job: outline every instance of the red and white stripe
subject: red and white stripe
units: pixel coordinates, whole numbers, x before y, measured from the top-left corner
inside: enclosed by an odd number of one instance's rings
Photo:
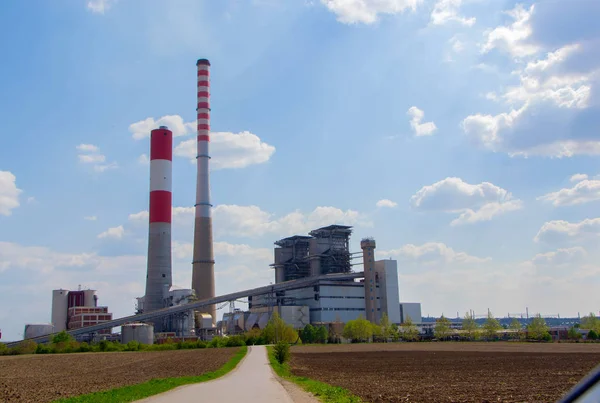
[[[204,58],[197,61],[197,75],[198,79],[197,84],[197,189],[195,209],[195,217],[211,217],[210,191],[209,180],[209,162],[210,158],[209,153],[210,129],[210,62]]]
[[[172,160],[173,138],[172,132],[163,125],[158,129],[151,130],[150,165],[150,195],[149,218],[150,224],[155,223],[171,223],[172,183]]]

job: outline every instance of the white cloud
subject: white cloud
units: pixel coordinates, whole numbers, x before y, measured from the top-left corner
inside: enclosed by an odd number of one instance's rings
[[[136,213],[129,214],[128,219],[129,220],[137,223],[148,222],[149,218],[149,212],[147,210]]]
[[[86,216],[85,215],[84,220],[92,221],[96,221],[97,220],[97,216]]]
[[[124,229],[122,225],[118,226],[109,228],[108,230],[99,234],[97,237],[101,239],[106,238],[121,239],[125,233]]]
[[[0,241],[0,272],[12,269],[25,269],[42,272],[50,272],[57,268],[80,267],[87,265],[94,259],[95,255],[83,253],[79,254],[74,254],[58,253],[44,247],[32,247],[24,246],[14,243]]]
[[[453,36],[449,41],[452,47],[452,49],[455,53],[459,53],[463,51],[464,49],[464,43],[461,41],[455,36]]]
[[[392,208],[397,206],[397,203],[388,199],[380,199],[376,204],[377,207],[387,207]]]
[[[325,5],[331,12],[335,13],[339,22],[350,24],[358,23],[371,24],[376,22],[379,14],[388,14],[392,15],[401,13],[407,10],[415,11],[419,5],[424,1],[422,0],[321,0],[321,3]]]
[[[530,261],[537,266],[562,266],[572,264],[580,263],[587,254],[584,248],[579,246],[570,248],[560,249],[550,252],[538,254]]]
[[[148,165],[150,162],[149,158],[147,154],[142,154],[138,157],[137,162],[143,165]]]
[[[534,9],[533,4],[528,10],[519,4],[514,9],[506,12],[514,21],[510,26],[500,26],[486,33],[487,41],[482,47],[482,52],[486,53],[495,48],[497,48],[510,54],[515,57],[519,57],[528,56],[536,53],[540,49],[536,46],[525,41],[532,35],[532,29],[530,23],[530,19]]]
[[[588,218],[579,222],[573,223],[563,220],[555,220],[544,223],[534,238],[534,242],[544,242],[550,244],[559,244],[565,242],[570,242],[591,239],[596,240],[600,234],[600,218]]]
[[[421,123],[424,117],[424,112],[415,106],[410,107],[407,113],[411,118],[410,124],[416,136],[426,136],[431,135],[435,132],[437,128],[434,122],[429,122]]]
[[[600,180],[590,180],[584,179],[575,184],[573,188],[564,188],[556,192],[553,192],[537,198],[539,200],[550,202],[555,206],[568,206],[582,204],[594,201],[600,200]]]
[[[481,258],[470,255],[464,252],[457,252],[443,243],[431,242],[421,245],[407,244],[397,249],[393,249],[388,251],[378,251],[377,255],[383,257],[396,257],[403,260],[411,261],[415,263],[422,264],[434,265],[454,263],[459,264],[477,264],[489,262],[491,258]]]
[[[116,169],[118,168],[118,164],[116,162],[112,162],[108,164],[99,165],[95,165],[93,169],[97,172],[104,172],[107,170]]]
[[[0,215],[8,216],[12,214],[12,210],[20,206],[19,200],[19,196],[22,192],[22,190],[17,188],[15,175],[8,171],[0,171]]]
[[[167,126],[172,132],[174,137],[187,135],[196,131],[195,122],[190,122],[186,123],[180,115],[167,115],[155,120],[154,118],[150,117],[132,124],[129,126],[129,130],[132,134],[132,136],[135,140],[139,140],[150,137],[151,130],[159,128],[159,126]]]
[[[222,132],[215,132],[211,133],[211,167],[214,169],[243,168],[251,165],[264,163],[268,161],[275,152],[275,147],[263,142],[256,134],[245,131],[240,133]],[[182,142],[175,147],[174,155],[189,158],[191,162],[195,162],[197,151],[197,144],[196,139],[191,139]]]
[[[115,0],[89,0],[87,4],[87,8],[94,13],[103,14],[117,1]]]
[[[79,151],[85,152],[89,152],[94,153],[99,151],[99,149],[96,145],[88,144],[81,144],[75,147]]]
[[[343,210],[333,207],[320,206],[308,213],[303,213],[298,210],[278,218],[270,213],[263,211],[257,206],[219,205],[213,209],[213,213],[216,231],[224,235],[230,235],[244,237],[255,237],[269,233],[281,236],[288,236],[296,234],[302,234],[319,227],[332,224],[369,226],[371,224],[361,214],[353,210]]]
[[[31,196],[30,196],[26,199],[26,203],[28,204],[32,204],[37,203],[37,201],[35,197]]]
[[[442,25],[454,21],[466,26],[472,26],[476,21],[475,17],[467,18],[459,15],[459,9],[463,0],[438,0],[431,14],[431,23],[435,25]]]
[[[118,164],[116,162],[112,162],[105,164],[106,160],[105,155],[101,154],[98,146],[90,144],[81,144],[75,147],[81,153],[78,154],[78,158],[81,163],[87,164],[91,164],[95,172],[103,172],[110,169],[114,169],[118,168]]]
[[[588,179],[588,175],[586,174],[581,174],[577,173],[579,174],[575,174],[570,177],[570,182],[574,182],[575,183],[584,180]]]
[[[95,164],[96,163],[100,163],[104,162],[106,159],[105,155],[99,154],[85,154],[81,155],[77,155],[80,162],[85,163]]]
[[[522,202],[513,198],[509,192],[489,182],[483,182],[476,185],[468,184],[460,178],[450,177],[422,188],[410,199],[411,204],[415,209],[423,211],[440,211],[452,213],[460,213],[459,217],[452,221],[452,225],[464,224],[490,220],[497,215],[522,208]]]

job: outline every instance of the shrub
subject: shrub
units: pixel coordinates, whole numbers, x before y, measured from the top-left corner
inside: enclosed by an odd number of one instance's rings
[[[73,336],[72,336],[65,331],[64,330],[54,335],[51,340],[53,344],[57,344],[62,342],[66,343],[74,341],[74,340]]]
[[[289,344],[283,341],[280,341],[275,345],[273,350],[276,360],[281,364],[283,364],[289,360],[290,356],[290,348]]]
[[[182,343],[181,344],[180,349],[194,349],[198,348],[198,343],[195,341],[186,341]]]
[[[35,352],[37,354],[49,354],[54,353],[54,349],[50,346],[45,344],[38,344]]]
[[[211,348],[216,348],[225,347],[226,345],[227,340],[224,338],[219,336],[215,336],[208,344],[208,347]]]
[[[132,340],[128,342],[125,347],[125,351],[139,351],[141,346],[139,342],[135,340]]]
[[[86,342],[81,342],[78,347],[77,352],[89,352],[92,350],[90,345]]]
[[[587,339],[592,340],[598,340],[600,338],[598,334],[595,330],[591,330],[588,332]]]
[[[10,354],[14,355],[27,354],[34,354],[36,351],[37,347],[37,343],[31,340],[24,340],[11,350]]]
[[[240,336],[233,336],[226,339],[226,347],[240,347],[246,345],[246,343],[244,337]]]
[[[543,333],[541,340],[548,342],[552,342],[552,337],[549,333],[545,333],[544,335]]]
[[[7,355],[9,351],[8,347],[3,343],[0,343],[0,356],[5,355]]]
[[[196,348],[205,348],[207,347],[207,343],[201,340],[198,340],[196,343]]]
[[[109,343],[109,342],[105,340],[101,340],[98,344],[98,349],[103,352],[107,351]]]

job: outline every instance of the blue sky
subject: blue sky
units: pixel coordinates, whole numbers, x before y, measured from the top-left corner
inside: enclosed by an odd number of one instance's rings
[[[195,176],[194,156],[195,60],[208,57],[212,65],[212,193],[218,294],[272,282],[272,246],[276,239],[333,223],[354,225],[353,250],[364,235],[377,238],[378,256],[399,259],[401,301],[421,301],[424,314],[436,315],[491,310],[499,316],[526,311],[565,315],[598,311],[600,303],[598,253],[600,184],[597,158],[600,154],[599,81],[600,7],[594,0],[526,2],[471,0],[267,0],[181,1],[103,0],[2,2],[6,35],[0,36],[3,142],[0,152],[0,324],[5,340],[19,338],[24,324],[50,321],[51,288],[96,287],[100,298],[118,317],[133,312],[134,297],[143,295],[147,244],[148,167],[149,130],[164,123],[176,134],[174,169],[174,283],[189,288]]]

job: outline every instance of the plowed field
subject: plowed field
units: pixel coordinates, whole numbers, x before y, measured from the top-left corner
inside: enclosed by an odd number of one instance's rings
[[[291,369],[295,375],[307,377],[345,388],[369,402],[555,402],[596,365],[600,364],[600,345],[566,344],[484,343],[394,343],[376,345],[372,344],[356,345],[301,347],[292,349]]]
[[[0,357],[0,402],[49,402],[57,399],[141,383],[156,378],[195,376],[214,371],[221,367],[237,352],[239,348],[164,351],[150,352],[93,353],[50,355],[35,355]]]

